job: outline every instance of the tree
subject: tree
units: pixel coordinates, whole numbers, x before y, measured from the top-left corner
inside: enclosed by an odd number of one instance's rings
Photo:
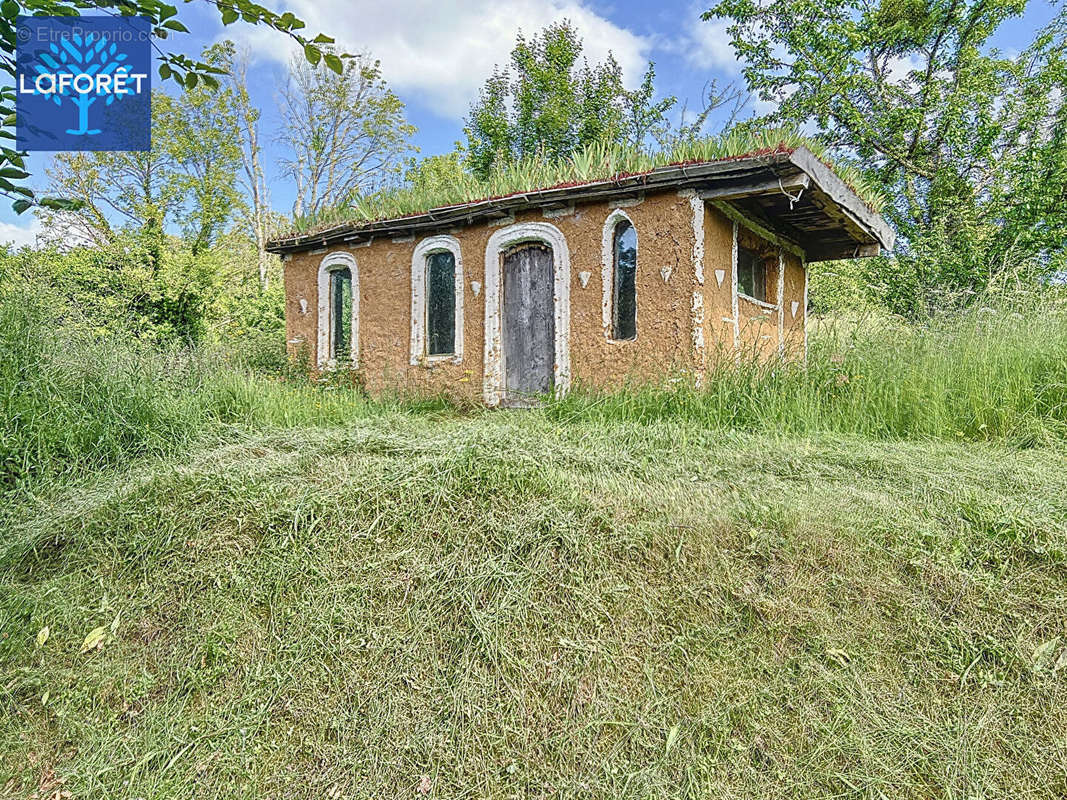
[[[379,63],[362,55],[349,58],[340,74],[329,73],[294,58],[290,64],[289,76],[282,94],[283,127],[279,138],[290,154],[281,163],[284,173],[294,180],[297,189],[293,209],[294,216],[313,215],[327,208],[338,206],[358,195],[371,192],[400,175],[404,154],[412,149],[408,141],[416,129],[405,121],[403,103],[388,87],[381,75]]]
[[[48,227],[68,239],[103,244],[115,242],[122,231],[142,234],[149,252],[157,263],[168,228],[175,227],[194,256],[212,246],[242,204],[235,182],[241,156],[232,135],[238,121],[231,91],[225,89],[213,90],[198,85],[173,98],[157,90],[152,95],[153,147],[150,151],[105,151],[57,154],[47,172],[50,192],[76,200],[76,209],[40,212]]]
[[[226,69],[226,84],[232,93],[237,114],[238,130],[242,165],[240,183],[247,198],[247,214],[243,215],[243,222],[256,246],[258,279],[261,291],[266,291],[269,286],[270,265],[278,260],[266,251],[266,245],[274,225],[274,216],[270,207],[269,193],[263,169],[259,127],[261,112],[251,101],[248,89],[247,76],[250,58],[247,50],[238,52],[232,41],[226,41],[216,46],[220,60]]]
[[[744,74],[751,89],[778,106],[771,122],[813,126],[841,158],[857,161],[884,186],[890,203],[887,213],[900,235],[896,260],[870,262],[886,302],[896,310],[913,314],[930,302],[934,292],[975,293],[1006,279],[1023,267],[1039,273],[1051,271],[1064,257],[1067,198],[1065,162],[1065,36],[1064,11],[1018,55],[1008,56],[989,47],[990,38],[1006,20],[1022,14],[1026,0],[828,0],[814,5],[804,0],[774,0],[756,5],[749,0],[723,0],[704,15],[729,19],[733,46],[746,63]]]
[[[677,102],[673,97],[654,101],[654,66],[650,63],[639,88],[631,93],[624,89],[621,68],[611,53],[603,63],[590,66],[582,56],[583,43],[573,25],[567,20],[550,25],[529,40],[519,34],[508,68],[496,67],[484,85],[466,120],[469,168],[483,179],[498,165],[536,155],[554,159],[569,157],[574,151],[594,142],[610,142],[640,146],[660,126],[665,125],[665,115]]]
[[[189,32],[178,18],[178,6],[159,0],[3,0],[0,4],[0,40],[2,44],[0,67],[11,79],[10,84],[0,88],[0,138],[14,140],[16,22],[19,15],[26,14],[41,16],[80,16],[83,10],[101,11],[122,16],[137,16],[149,19],[153,37],[158,40],[165,40],[175,33]],[[334,39],[321,33],[311,38],[301,33],[306,24],[290,12],[278,14],[250,0],[208,0],[218,11],[223,25],[229,25],[240,20],[251,25],[263,25],[284,34],[299,45],[307,61],[313,65],[324,62],[329,69],[340,74],[350,54],[323,50],[323,45],[331,45]],[[37,195],[25,182],[29,175],[26,169],[25,154],[0,144],[0,194],[12,200],[12,207],[19,214],[37,205],[59,211],[73,206],[69,199]],[[193,59],[179,52],[161,50],[157,55],[159,75],[162,80],[172,80],[180,86],[191,89],[202,82],[209,88],[218,88],[220,67]]]

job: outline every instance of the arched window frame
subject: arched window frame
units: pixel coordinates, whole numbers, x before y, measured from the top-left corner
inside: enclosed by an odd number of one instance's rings
[[[462,362],[464,342],[463,331],[463,304],[464,288],[463,265],[459,240],[452,236],[440,235],[422,239],[415,248],[412,255],[411,278],[412,287],[411,312],[410,361],[412,365],[444,361],[458,364]],[[454,354],[427,355],[427,272],[429,255],[440,252],[449,252],[453,255],[455,266],[455,315]]]
[[[320,368],[332,369],[341,366],[358,368],[359,348],[359,279],[356,259],[350,253],[340,252],[328,253],[322,260],[318,270],[317,363]],[[331,335],[332,327],[330,293],[331,273],[346,268],[350,270],[352,281],[350,364],[339,365],[332,352]]]
[[[618,343],[633,342],[637,337],[635,323],[635,337],[630,339],[617,339],[613,338],[614,318],[615,232],[620,223],[625,222],[630,224],[634,231],[639,260],[640,245],[637,227],[631,217],[621,209],[613,209],[605,221],[602,232],[602,323],[605,338],[610,342]],[[635,287],[635,306],[636,304],[636,285]]]

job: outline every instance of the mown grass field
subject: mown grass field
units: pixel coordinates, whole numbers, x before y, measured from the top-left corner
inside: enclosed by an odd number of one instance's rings
[[[1067,795],[1067,448],[950,441],[888,442],[847,435],[776,436],[711,430],[697,422],[562,421],[541,413],[384,414],[348,425],[227,434],[180,452],[44,492],[6,509],[0,571],[0,786],[6,796],[105,798],[575,797],[588,798],[706,797],[1049,798]]]

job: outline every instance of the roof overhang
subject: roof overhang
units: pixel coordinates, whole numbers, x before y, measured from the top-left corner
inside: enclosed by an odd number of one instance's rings
[[[727,213],[768,231],[812,261],[870,256],[893,247],[894,232],[880,215],[871,209],[834,171],[806,148],[701,163],[663,166],[644,173],[522,193],[440,208],[400,218],[340,225],[316,233],[293,235],[268,242],[268,251],[283,254],[333,246],[362,244],[379,237],[426,235],[446,229],[503,218],[530,209],[556,210],[578,203],[609,199],[623,199],[657,191],[689,189]]]

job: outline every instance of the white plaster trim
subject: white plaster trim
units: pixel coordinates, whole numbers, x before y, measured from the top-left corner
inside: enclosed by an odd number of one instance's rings
[[[578,273],[579,281],[582,287],[582,288],[586,288],[591,277],[591,271],[582,271]]]
[[[392,243],[406,243],[413,242],[415,239],[414,233],[409,235],[397,236],[391,238]]]
[[[373,236],[365,240],[357,242],[346,242],[347,246],[351,249],[362,248],[369,247],[373,241]]]
[[[335,360],[330,356],[332,349],[330,341],[330,272],[347,267],[351,270],[352,282],[351,336],[351,349],[350,360],[352,369],[358,368],[359,346],[359,311],[360,301],[358,269],[356,260],[350,253],[335,251],[325,256],[320,263],[317,278],[318,292],[317,325],[317,348],[316,357],[319,368],[337,367]]]
[[[482,284],[478,281],[472,281],[470,284],[473,293],[475,297],[479,296],[482,286]]]
[[[575,212],[575,204],[571,203],[561,208],[554,209],[550,208],[546,208],[542,209],[543,216],[547,219],[561,218],[573,215]]]
[[[637,228],[632,219],[624,210],[614,209],[608,214],[602,229],[602,325],[605,337],[609,341],[614,341],[612,337],[614,274],[614,237],[615,229],[620,222],[627,221],[633,228],[638,247],[637,264],[640,264],[640,243]]]
[[[669,280],[673,272],[673,268],[670,266],[665,266],[660,269],[661,276],[664,283],[669,283]]]
[[[556,395],[563,394],[570,386],[570,253],[564,234],[551,223],[527,222],[517,224],[494,232],[488,240],[485,257],[485,342],[483,388],[483,398],[488,406],[499,405],[506,390],[502,346],[502,325],[501,308],[502,286],[501,253],[511,246],[525,242],[542,242],[553,250],[555,323],[555,354],[554,377]]]
[[[800,301],[791,301],[791,316],[795,320],[797,311],[800,305]]]
[[[704,328],[705,315],[704,308],[704,262],[705,254],[704,231],[704,221],[706,210],[704,201],[694,193],[689,199],[692,216],[692,227],[694,238],[692,257],[692,262],[695,285],[692,297],[691,315],[692,335],[696,373],[696,386],[702,386],[706,367],[706,360]]]
[[[780,358],[784,358],[785,352],[784,327],[784,270],[785,266],[782,248],[779,247],[778,252],[777,304],[778,310],[777,320],[778,324],[778,350]]]
[[[737,295],[740,299],[744,299],[748,302],[767,310],[778,310],[778,305],[766,301],[760,300],[743,292],[738,292]]]
[[[316,255],[323,254],[327,252],[327,247],[319,247],[321,248],[314,249],[309,251],[309,255]]]
[[[615,199],[609,202],[609,208],[616,209],[636,206],[644,202],[645,198],[644,193],[640,193],[636,197]]]
[[[306,298],[299,298],[299,305],[301,315],[306,315],[308,310],[308,304]]]
[[[450,361],[461,364],[463,352],[463,298],[464,292],[463,269],[460,243],[454,236],[438,235],[425,238],[414,248],[411,265],[412,304],[411,311],[410,364],[415,365],[430,361]],[[436,252],[452,252],[455,263],[455,318],[454,353],[429,356],[426,352],[427,321],[426,316],[426,281],[427,257]]]
[[[735,219],[732,226],[731,278],[732,284],[731,289],[732,297],[731,302],[733,322],[733,346],[735,357],[739,359],[740,355],[739,297],[738,290],[738,224]]]
[[[725,270],[721,269],[716,269],[714,272],[717,281],[717,285],[721,287],[725,279]]]
[[[489,227],[497,227],[514,224],[515,220],[514,213],[506,216],[491,220],[487,223]]]

